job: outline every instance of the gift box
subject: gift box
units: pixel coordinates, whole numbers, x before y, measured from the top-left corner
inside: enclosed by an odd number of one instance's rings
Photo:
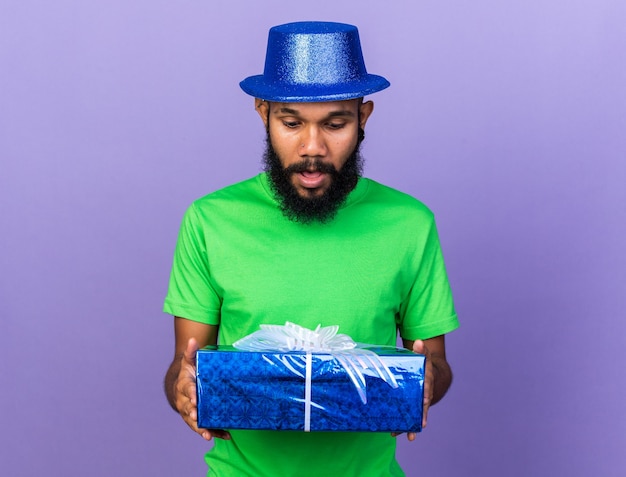
[[[421,430],[425,357],[400,348],[388,347],[360,347],[352,350],[335,352],[275,351],[241,351],[229,346],[203,348],[197,352],[197,399],[199,427],[213,429],[236,429],[321,431],[417,432]]]

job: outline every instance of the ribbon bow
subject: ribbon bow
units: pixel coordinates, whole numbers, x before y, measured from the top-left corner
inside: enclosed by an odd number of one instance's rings
[[[325,327],[318,326],[314,331],[289,322],[284,325],[277,325],[261,324],[259,330],[235,342],[233,346],[238,349],[246,351],[276,351],[280,352],[295,351],[303,351],[307,353],[307,390],[310,391],[310,367],[311,353],[327,353],[337,360],[349,376],[359,395],[363,404],[367,404],[365,373],[374,375],[382,379],[393,388],[397,388],[398,384],[394,376],[377,354],[372,351],[361,348],[347,335],[337,333],[340,328],[336,325]],[[290,367],[296,373],[297,371]]]

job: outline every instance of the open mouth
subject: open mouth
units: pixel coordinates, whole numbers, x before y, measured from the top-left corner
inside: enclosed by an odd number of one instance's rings
[[[299,181],[303,187],[308,188],[317,188],[321,187],[324,183],[326,178],[326,173],[319,171],[306,171],[298,173]]]

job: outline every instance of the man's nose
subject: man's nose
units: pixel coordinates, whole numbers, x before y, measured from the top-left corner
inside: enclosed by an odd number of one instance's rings
[[[315,127],[311,127],[304,131],[300,138],[301,142],[299,149],[299,156],[319,157],[323,157],[326,155],[327,151],[326,143],[322,133]]]

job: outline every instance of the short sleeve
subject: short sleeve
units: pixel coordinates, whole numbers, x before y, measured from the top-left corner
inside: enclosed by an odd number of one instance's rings
[[[168,290],[164,303],[163,312],[203,323],[215,325],[219,324],[220,317],[221,299],[216,292],[212,284],[204,230],[194,204],[185,213],[180,230],[174,255]]]
[[[458,320],[446,271],[441,248],[434,219],[430,223],[425,238],[417,242],[412,267],[415,272],[415,279],[408,295],[401,306],[399,327],[401,336],[405,339],[411,340],[432,338],[452,331],[459,326]]]

